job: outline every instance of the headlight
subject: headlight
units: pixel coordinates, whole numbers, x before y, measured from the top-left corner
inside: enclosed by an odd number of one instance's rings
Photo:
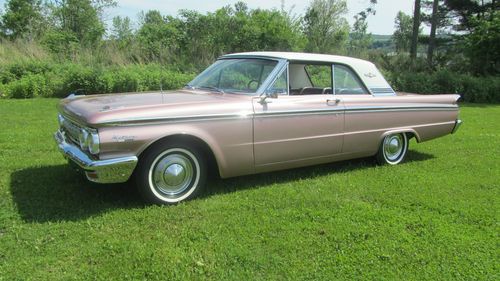
[[[97,132],[97,131],[82,128],[80,131],[78,138],[79,138],[79,142],[80,148],[84,151],[88,151],[92,154],[95,155],[99,154],[100,150],[100,143],[99,136]]]
[[[90,135],[87,130],[86,130],[82,128],[80,131],[79,136],[79,143],[82,150],[87,150],[89,146],[90,140]]]
[[[90,139],[88,144],[89,152],[94,155],[97,155],[100,151],[100,144],[99,137],[97,132],[92,132],[90,135],[89,139]]]

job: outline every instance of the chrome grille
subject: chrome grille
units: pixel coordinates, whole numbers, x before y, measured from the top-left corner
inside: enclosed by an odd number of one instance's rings
[[[65,118],[63,122],[61,127],[62,129],[66,134],[70,140],[76,144],[80,143],[79,142],[79,135],[81,128],[77,125],[69,120]]]

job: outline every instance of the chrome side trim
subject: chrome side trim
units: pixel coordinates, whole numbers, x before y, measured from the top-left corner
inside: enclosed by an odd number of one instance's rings
[[[393,106],[371,106],[349,107],[346,108],[346,113],[372,112],[383,112],[406,111],[433,111],[450,110],[454,111],[459,109],[457,105],[447,105],[443,104],[441,105],[427,105],[417,106],[413,105]]]
[[[87,172],[93,172],[96,177],[90,177],[87,175],[88,180],[99,183],[119,183],[126,182],[132,174],[138,162],[138,158],[135,156],[122,157],[118,158],[102,160],[94,160],[92,159],[77,147],[67,142],[66,141],[64,133],[60,131],[57,131],[54,136],[60,152],[67,158],[78,165],[81,168]]]
[[[245,112],[238,114],[223,114],[203,115],[181,116],[166,117],[144,118],[136,118],[126,119],[112,120],[101,123],[100,125],[105,126],[128,126],[141,125],[146,123],[149,124],[175,123],[179,123],[193,121],[199,122],[210,121],[230,120],[241,119],[245,119],[253,116],[252,112]]]
[[[464,122],[460,119],[458,119],[455,121],[455,125],[451,133],[452,134],[456,133],[462,124]]]
[[[293,116],[297,115],[301,116],[306,115],[320,115],[336,113],[342,112],[346,109],[339,107],[335,108],[334,108],[315,110],[305,110],[283,111],[260,112],[254,114],[254,117],[259,118],[265,118],[279,116]]]
[[[343,112],[348,113],[375,112],[386,112],[409,111],[425,111],[458,110],[458,107],[455,105],[426,105],[424,106],[376,106],[354,107],[341,107],[324,109],[314,110],[281,111],[263,112],[259,112],[254,114],[255,117],[266,117],[279,116],[302,115],[317,115],[335,113]]]
[[[353,107],[341,107],[312,110],[292,110],[280,111],[258,112],[257,113],[247,112],[224,114],[199,115],[183,116],[160,117],[152,118],[137,118],[112,120],[101,123],[100,126],[128,126],[141,125],[146,123],[149,124],[175,123],[188,122],[192,121],[197,122],[231,120],[244,119],[253,117],[258,118],[263,118],[277,116],[311,115],[319,115],[337,113],[343,112],[347,113],[376,112],[417,111],[429,111],[452,110],[458,110],[458,106],[454,105],[427,105],[417,106],[413,105],[393,106],[375,106]]]

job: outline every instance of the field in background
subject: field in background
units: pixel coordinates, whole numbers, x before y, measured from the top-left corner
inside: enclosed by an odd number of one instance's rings
[[[420,144],[411,143],[407,163],[392,167],[375,165],[371,159],[365,159],[224,180],[211,180],[209,193],[202,198],[171,207],[145,206],[133,189],[125,185],[95,185],[84,180],[71,170],[56,149],[52,135],[57,128],[55,99],[31,99],[27,100],[0,100],[0,280],[47,280],[210,279],[214,280],[229,279],[288,279],[331,280],[335,279],[460,280],[494,280],[498,278],[498,235],[500,171],[500,106],[472,104],[462,106],[461,117],[465,122],[457,134]]]

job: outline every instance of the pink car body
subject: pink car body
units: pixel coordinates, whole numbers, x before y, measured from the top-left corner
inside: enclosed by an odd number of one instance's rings
[[[385,136],[403,133],[421,142],[454,133],[461,122],[458,118],[459,109],[457,105],[458,95],[423,95],[395,93],[374,65],[366,61],[338,56],[292,53],[254,52],[222,56],[220,60],[254,58],[277,61],[276,67],[255,93],[244,94],[187,88],[175,91],[81,96],[74,96],[62,100],[59,106],[61,128],[56,134],[58,145],[63,154],[84,169],[89,180],[102,183],[123,182],[129,179],[144,151],[160,140],[167,138],[191,139],[202,144],[214,161],[222,178],[265,172],[375,155],[379,150]],[[294,75],[299,78],[301,65],[307,63],[347,67],[356,75],[366,93],[362,94],[326,93],[334,90],[325,87],[321,93],[303,94],[306,87],[302,87],[301,94],[293,94]],[[268,94],[265,89],[274,82],[281,73],[285,73],[288,80],[286,94],[278,95]],[[82,128],[86,128],[90,141],[82,148],[79,144]],[[84,150],[93,145],[94,153]],[[300,70],[296,73],[291,73],[294,67]]]

